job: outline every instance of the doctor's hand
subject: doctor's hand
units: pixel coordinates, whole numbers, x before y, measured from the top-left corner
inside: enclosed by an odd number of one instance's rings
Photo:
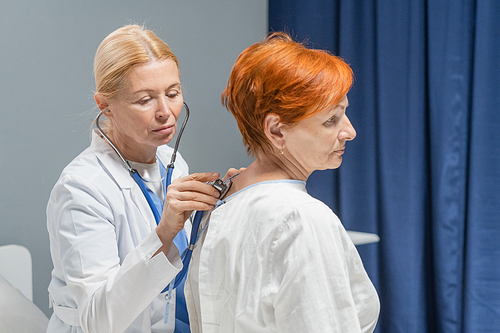
[[[226,180],[226,179],[235,175],[236,174],[240,173],[246,169],[247,168],[243,167],[239,169],[232,168],[228,169],[228,170],[222,180]]]
[[[174,180],[168,188],[163,211],[161,219],[156,230],[157,233],[164,246],[161,250],[166,254],[177,233],[184,227],[184,224],[194,210],[209,210],[213,209],[218,199],[219,193],[215,188],[205,182],[217,180],[220,174],[216,173],[196,173]]]

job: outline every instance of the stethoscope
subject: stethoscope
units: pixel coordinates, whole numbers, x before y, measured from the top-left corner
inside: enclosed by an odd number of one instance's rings
[[[104,109],[98,115],[95,120],[96,127],[102,137],[114,150],[123,162],[132,177],[140,188],[146,199],[153,213],[156,223],[159,224],[161,217],[152,199],[144,182],[149,182],[142,178],[136,169],[132,168],[129,162],[123,156],[118,149],[100,127],[99,118],[108,110]],[[204,211],[197,211],[192,222],[192,228],[190,240],[187,248],[181,256],[182,257],[183,267],[176,277],[172,289],[174,289],[180,284],[187,274],[188,269],[192,254],[196,244],[200,236],[198,231]],[[167,166],[166,175],[166,186],[168,187],[171,183],[171,179],[179,143],[183,132],[189,118],[190,112],[188,105],[184,101],[183,105],[186,111],[186,115],[178,134],[170,162]],[[225,181],[218,179],[212,182],[207,183],[216,188],[220,194],[219,199],[223,198],[229,190],[231,183],[230,178]],[[169,284],[162,292],[168,291],[172,284]]]

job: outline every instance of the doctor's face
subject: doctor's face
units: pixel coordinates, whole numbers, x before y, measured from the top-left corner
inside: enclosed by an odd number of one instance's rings
[[[174,60],[168,60],[155,61],[132,68],[125,76],[124,88],[108,104],[109,111],[105,114],[111,121],[110,135],[112,140],[126,158],[137,162],[150,163],[154,162],[157,147],[169,143],[172,139],[176,131],[177,121],[183,106],[183,100],[178,68]]]
[[[347,141],[353,140],[356,136],[356,132],[346,114],[346,109],[348,105],[348,100],[346,95],[335,106],[328,107],[311,117],[303,120],[288,128],[285,133],[286,137],[285,155],[290,154],[290,159],[301,169],[308,175],[316,170],[334,169],[339,167],[342,162],[342,157]]]

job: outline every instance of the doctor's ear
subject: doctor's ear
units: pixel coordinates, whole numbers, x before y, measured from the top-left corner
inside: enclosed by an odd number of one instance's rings
[[[277,114],[271,113],[266,116],[264,123],[264,132],[266,136],[269,140],[275,147],[279,149],[284,146],[284,136],[282,130],[284,124],[280,122],[280,118]]]
[[[106,97],[105,99],[100,93],[95,93],[94,96],[95,101],[100,111],[102,111],[109,107]]]

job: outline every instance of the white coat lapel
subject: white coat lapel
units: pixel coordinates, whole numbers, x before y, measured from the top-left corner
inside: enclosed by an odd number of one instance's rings
[[[154,216],[144,196],[139,187],[131,176],[124,163],[110,145],[101,138],[95,131],[92,135],[91,151],[97,156],[103,167],[120,188],[125,198],[130,193],[130,198],[140,212],[144,220],[144,222],[151,231],[156,227]]]

